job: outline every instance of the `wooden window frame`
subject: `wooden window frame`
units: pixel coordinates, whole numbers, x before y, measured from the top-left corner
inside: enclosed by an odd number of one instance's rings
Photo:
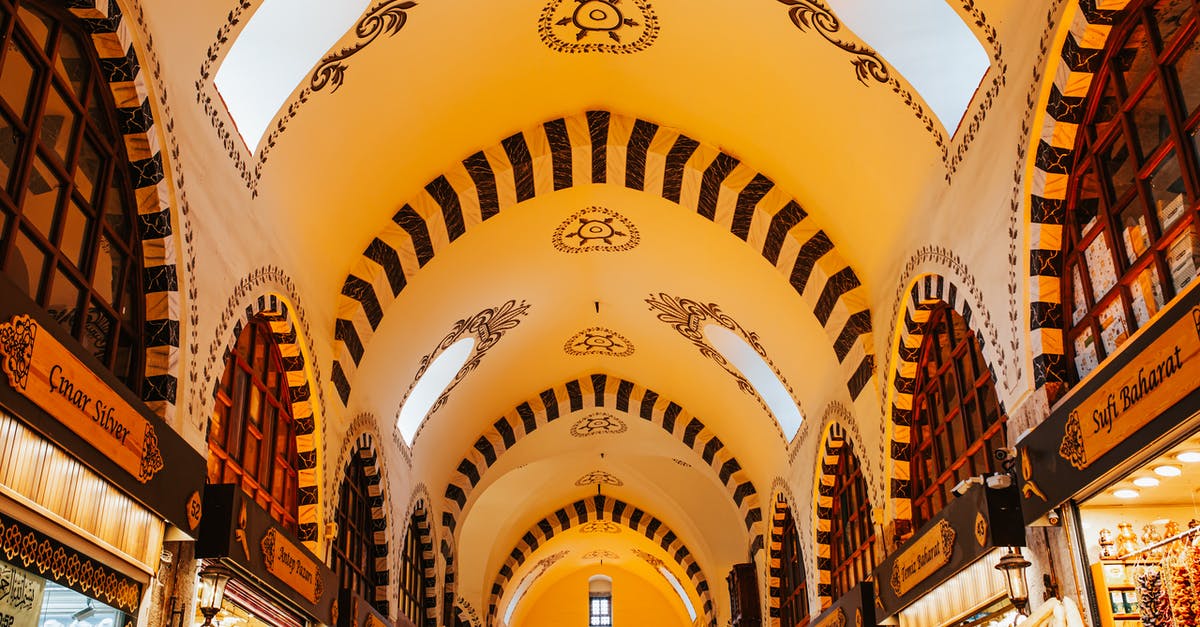
[[[117,108],[90,35],[78,18],[59,3],[30,0],[0,0],[0,67],[0,74],[17,55],[29,62],[33,74],[22,111],[16,111],[4,97],[21,91],[0,94],[0,133],[9,135],[3,142],[12,148],[8,177],[0,180],[0,271],[53,316],[66,330],[134,392],[142,393],[145,363],[143,267],[138,215],[130,165],[118,121]],[[20,9],[39,12],[51,20],[44,43],[18,14]],[[52,206],[38,207],[33,199],[55,191],[59,193]],[[74,303],[56,303],[60,287],[71,293]],[[50,106],[63,107],[61,115],[47,113]],[[40,258],[41,270],[24,266]],[[94,164],[92,175],[86,174],[85,164]],[[38,255],[26,260],[20,250]],[[78,57],[62,55],[73,48]],[[77,243],[78,251],[64,249]]]
[[[910,492],[912,504],[911,529],[898,530],[902,539],[927,522],[951,500],[953,487],[968,477],[990,474],[1001,469],[993,456],[993,451],[1006,445],[1006,417],[1001,408],[991,373],[983,357],[976,334],[971,332],[964,319],[945,303],[938,303],[932,307],[924,327],[913,397],[909,448]]]
[[[372,514],[370,483],[363,458],[356,453],[346,467],[337,509],[335,515],[338,532],[336,540],[330,546],[331,566],[337,577],[340,589],[351,589],[381,613],[387,613],[383,600],[376,595],[377,582],[375,563],[375,520]]]
[[[803,627],[809,624],[810,614],[808,602],[808,592],[804,566],[803,554],[798,530],[790,508],[785,506],[780,554],[780,623],[782,627]]]
[[[224,372],[217,392],[216,404],[209,433],[208,483],[238,483],[245,494],[267,510],[284,528],[296,533],[298,529],[298,459],[295,421],[293,417],[287,375],[273,331],[265,320],[255,317],[243,329],[234,348],[227,353]],[[254,442],[255,468],[247,468],[247,444]],[[256,399],[259,410],[257,421],[253,420]]]
[[[876,542],[877,538],[866,481],[860,464],[852,449],[850,440],[845,440],[841,448],[833,484],[830,530],[830,582],[834,599],[840,598],[858,583],[869,578],[877,563]]]
[[[589,627],[613,627],[613,606],[611,594],[603,594],[589,593],[588,602]],[[597,606],[597,602],[601,602],[598,610]]]
[[[1200,245],[1200,162],[1196,152],[1200,137],[1200,84],[1194,94],[1183,88],[1174,66],[1185,59],[1200,65],[1200,51],[1189,54],[1198,37],[1198,8],[1196,0],[1187,3],[1179,25],[1164,40],[1155,9],[1160,0],[1134,0],[1108,40],[1102,63],[1084,103],[1084,118],[1076,138],[1063,231],[1062,286],[1062,319],[1068,376],[1073,383],[1087,376],[1196,279],[1194,275],[1177,285],[1167,257],[1176,243]],[[1182,186],[1180,215],[1165,230],[1158,215],[1174,203],[1156,204],[1154,176],[1173,154],[1180,176],[1167,187]],[[1156,125],[1138,125],[1136,115],[1159,110],[1141,107],[1157,94],[1163,108]],[[1115,284],[1101,295],[1091,264],[1114,268]],[[1127,84],[1125,62],[1134,67],[1140,56],[1130,51],[1142,51],[1150,66],[1135,84]],[[1123,319],[1125,331],[1104,337],[1102,323],[1110,309]],[[1094,360],[1075,345],[1090,333]],[[1143,140],[1157,126],[1157,146],[1142,146]],[[1125,154],[1120,167],[1114,167],[1110,150]],[[1153,305],[1136,306],[1135,290]],[[1145,41],[1135,48],[1126,46],[1144,34]],[[1185,92],[1196,101],[1188,112]],[[1074,307],[1077,290],[1083,307]],[[1132,182],[1125,179],[1126,168],[1131,168]],[[1107,255],[1099,254],[1101,244],[1109,249]],[[1089,261],[1087,250],[1094,245],[1094,253]],[[1094,220],[1088,217],[1094,204]]]
[[[425,601],[427,592],[423,554],[418,523],[415,516],[410,521],[401,558],[399,589],[400,610],[414,625],[425,626],[426,618]]]

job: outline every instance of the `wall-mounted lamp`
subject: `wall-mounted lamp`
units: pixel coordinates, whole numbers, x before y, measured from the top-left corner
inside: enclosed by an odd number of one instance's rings
[[[1020,547],[1009,547],[1007,551],[1000,559],[995,568],[1003,572],[1006,582],[1008,597],[1020,614],[1028,616],[1029,592],[1024,570],[1032,564],[1021,555]]]
[[[228,568],[215,564],[210,564],[200,571],[200,587],[198,603],[200,612],[206,618],[201,627],[211,627],[213,618],[221,609],[226,585],[232,574]]]

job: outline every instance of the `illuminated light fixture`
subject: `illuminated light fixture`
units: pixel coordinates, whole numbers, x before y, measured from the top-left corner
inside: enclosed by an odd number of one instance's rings
[[[1134,478],[1132,482],[1135,486],[1146,488],[1153,487],[1157,487],[1160,483],[1159,479],[1151,476],[1145,476]]]
[[[703,330],[706,337],[723,357],[735,366],[750,383],[761,399],[765,402],[788,441],[792,440],[804,419],[791,395],[770,366],[765,361],[762,356],[737,334],[724,327],[714,324],[707,324]]]
[[[1163,477],[1176,477],[1182,475],[1182,470],[1177,466],[1164,464],[1166,465],[1160,465],[1153,468],[1154,473]]]
[[[301,84],[307,87],[309,74],[320,60],[355,23],[367,8],[371,0],[264,0],[253,13],[225,55],[214,77],[214,83],[238,131],[253,154],[278,112]]]
[[[1028,606],[1029,596],[1028,587],[1024,570],[1032,564],[1023,557],[1019,547],[1009,547],[1007,551],[1000,559],[995,568],[1003,573],[1005,577],[1008,597],[1021,615],[1029,616]]]
[[[1126,488],[1114,490],[1113,494],[1116,498],[1125,499],[1130,499],[1137,498],[1140,494],[1138,490]]]
[[[434,359],[413,387],[402,407],[397,418],[397,426],[407,444],[411,446],[416,433],[432,407],[437,400],[450,384],[471,355],[476,341],[474,337],[468,337],[455,342]]]
[[[1186,463],[1195,463],[1200,462],[1200,451],[1194,451],[1191,450],[1178,453],[1175,457],[1177,460]]]
[[[226,585],[232,574],[228,568],[218,564],[208,564],[200,573],[199,597],[198,602],[199,609],[205,620],[201,627],[211,627],[213,619],[220,610],[222,605]]]

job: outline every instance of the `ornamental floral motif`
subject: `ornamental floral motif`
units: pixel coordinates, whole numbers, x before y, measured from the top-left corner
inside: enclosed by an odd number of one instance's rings
[[[0,351],[3,355],[2,367],[12,387],[24,390],[27,384],[33,356],[33,351],[38,324],[28,316],[16,316],[9,322],[0,324]]]
[[[627,425],[615,415],[605,412],[594,412],[579,419],[570,429],[571,435],[575,437],[586,437],[604,434],[615,434],[624,433],[627,429]]]
[[[631,549],[633,553],[651,566],[657,569],[666,567],[665,564],[661,559],[654,555],[640,549],[635,549]]]
[[[588,534],[597,533],[616,534],[620,533],[620,526],[610,521],[604,520],[598,520],[587,523],[580,528],[581,533]]]
[[[592,327],[574,334],[564,345],[564,350],[568,355],[579,356],[599,355],[617,357],[624,357],[632,355],[635,349],[632,343],[622,335],[604,327]]]
[[[609,473],[601,470],[597,470],[588,473],[576,481],[575,485],[581,487],[591,485],[609,485],[619,487],[624,485],[623,481]]]
[[[603,207],[593,206],[575,213],[557,227],[552,237],[553,246],[561,252],[568,253],[593,252],[624,252],[637,247],[640,242],[640,233],[630,220],[615,211]]]
[[[627,54],[645,50],[656,40],[659,30],[658,20],[648,0],[552,0],[544,7],[538,22],[538,34],[545,45],[555,52],[570,53],[600,52],[614,54]]]
[[[619,555],[613,551],[605,550],[594,550],[583,555],[582,559],[587,560],[615,560],[619,559]]]
[[[1074,411],[1070,413],[1066,423],[1064,437],[1060,445],[1059,454],[1076,468],[1082,470],[1088,466],[1087,456],[1083,443],[1083,437],[1078,414]]]

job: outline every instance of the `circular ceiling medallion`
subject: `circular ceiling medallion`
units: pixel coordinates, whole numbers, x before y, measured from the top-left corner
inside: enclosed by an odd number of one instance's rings
[[[575,485],[581,487],[591,485],[598,485],[602,484],[620,487],[624,485],[623,481],[609,473],[604,471],[597,470],[588,473],[576,481]]]
[[[615,54],[627,54],[645,50],[656,40],[659,30],[658,20],[647,0],[575,0],[550,0],[542,11],[538,23],[538,33],[543,43],[553,51],[565,53],[597,52]]]
[[[587,560],[603,559],[614,560],[619,559],[619,555],[613,551],[605,550],[594,550],[583,555],[582,559]]]
[[[605,434],[618,434],[627,431],[627,425],[620,419],[614,415],[606,412],[594,412],[579,419],[570,429],[571,435],[575,437],[586,437]]]
[[[592,327],[574,334],[564,345],[564,350],[568,355],[581,356],[599,355],[617,357],[624,357],[632,355],[635,349],[632,342],[619,333],[604,327]]]
[[[629,219],[614,211],[603,207],[593,206],[575,213],[557,227],[552,237],[553,246],[561,252],[568,253],[593,252],[621,252],[631,250],[640,244],[640,235],[637,229]]]
[[[580,528],[581,532],[586,534],[595,533],[599,533],[616,534],[620,533],[620,526],[610,521],[602,520],[598,520],[587,523]]]

